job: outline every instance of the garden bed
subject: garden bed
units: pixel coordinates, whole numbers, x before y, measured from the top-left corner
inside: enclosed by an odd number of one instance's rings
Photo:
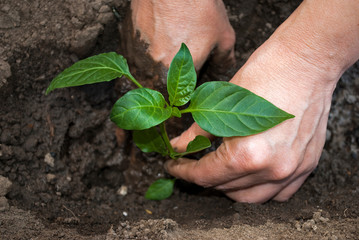
[[[359,63],[355,65],[344,74],[334,94],[329,118],[326,144],[318,167],[301,188],[288,202],[280,203],[271,201],[261,205],[235,203],[220,193],[184,182],[177,182],[173,197],[162,201],[149,201],[143,197],[145,190],[153,180],[166,174],[162,166],[165,159],[155,154],[143,154],[134,147],[129,132],[117,130],[108,117],[111,107],[119,96],[131,88],[130,84],[122,80],[88,86],[58,90],[48,95],[43,93],[54,76],[79,59],[103,52],[119,51],[126,26],[126,13],[129,2],[122,0],[34,1],[3,0],[0,9],[0,174],[0,235],[0,239],[259,239],[355,239],[359,234],[359,103]],[[237,34],[236,47],[236,57],[239,68],[255,49],[268,38],[275,29],[298,5],[300,1],[279,1],[225,0],[230,20]],[[141,72],[134,63],[130,67],[135,76],[146,85],[159,85],[160,68],[156,65],[145,73]],[[190,124],[191,119],[187,119],[182,123],[172,123],[171,137],[178,134]],[[211,65],[207,65],[200,74],[201,81],[205,81],[211,73]],[[113,6],[120,14],[117,19],[112,11]],[[7,188],[9,180],[13,185]],[[222,76],[224,81],[229,76]]]

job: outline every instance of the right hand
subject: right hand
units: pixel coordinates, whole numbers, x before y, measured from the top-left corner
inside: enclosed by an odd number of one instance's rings
[[[295,118],[286,121],[264,132],[246,137],[231,137],[223,138],[223,142],[216,151],[207,154],[199,160],[183,158],[176,160],[169,160],[165,165],[168,173],[175,177],[206,187],[211,187],[223,191],[229,197],[236,201],[242,202],[261,203],[270,199],[284,201],[294,194],[317,165],[325,140],[326,128],[332,93],[336,81],[328,83],[328,79],[337,80],[338,75],[323,75],[320,68],[309,64],[295,54],[281,42],[274,37],[255,51],[247,62],[232,79],[231,82],[246,88],[266,99],[285,111],[295,115]],[[198,135],[210,136],[195,123],[189,129],[170,142],[179,153],[185,151],[188,143]]]
[[[131,4],[132,16],[132,20],[135,31],[139,31],[141,40],[148,44],[148,49],[149,53],[156,62],[161,62],[164,66],[168,68],[173,58],[183,42],[187,45],[191,52],[196,70],[200,69],[213,50],[213,61],[223,64],[233,65],[234,61],[234,53],[235,33],[229,22],[224,4],[221,0],[200,1],[178,0],[174,1],[158,0],[132,0]]]
[[[217,150],[206,155],[199,160],[184,159],[171,160],[166,163],[166,170],[175,177],[184,179],[202,186],[211,187],[224,191],[227,196],[237,201],[244,202],[264,202],[270,199],[284,201],[294,194],[317,164],[325,141],[326,127],[331,101],[331,97],[337,82],[343,72],[352,64],[359,59],[359,17],[357,13],[359,9],[358,1],[331,1],[319,0],[317,1],[304,1],[301,5],[249,59],[233,78],[231,82],[246,88],[263,97],[282,109],[295,115],[295,118],[286,121],[264,132],[252,136],[224,138],[222,144]],[[191,128],[186,131],[179,137],[172,140],[173,146],[179,151],[184,151],[188,143],[197,135],[209,135],[193,123]]]

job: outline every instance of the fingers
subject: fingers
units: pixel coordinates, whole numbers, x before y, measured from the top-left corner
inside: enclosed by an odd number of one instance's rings
[[[222,144],[219,146],[217,150],[206,155],[197,161],[186,159],[181,159],[173,161],[169,161],[166,165],[166,169],[171,175],[197,184],[202,186],[209,187],[218,186],[251,174],[257,174],[267,169],[268,165],[267,161],[264,161],[267,156],[267,148],[264,144],[259,144],[259,142],[264,142],[259,140],[248,143],[244,142],[246,138],[237,138],[225,138]],[[199,128],[197,124],[193,124],[191,128],[182,134],[179,138],[174,140],[174,146],[180,148],[177,150],[184,150],[187,143],[193,139],[197,134],[208,134]],[[255,149],[255,155],[253,152]]]
[[[236,69],[236,64],[234,47],[235,41],[235,35],[232,27],[228,24],[225,31],[224,31],[218,35],[218,39],[216,44],[213,49],[208,59],[208,69],[206,73],[210,79],[220,79],[224,76],[230,77],[233,73],[230,71]]]
[[[215,186],[215,189],[223,191],[234,191],[249,188],[256,185],[261,184],[265,182],[270,180],[269,177],[264,174],[264,172],[261,172],[253,174],[248,174],[242,177],[225,183],[217,186]]]
[[[221,34],[217,44],[213,52],[213,56],[211,59],[216,65],[229,67],[235,64],[235,54],[234,50],[235,40],[235,33],[233,29],[229,24],[228,27],[226,31]]]
[[[217,152],[211,152],[199,160],[194,160],[183,158],[166,162],[165,167],[167,172],[175,177],[183,179],[187,181],[195,183],[198,185],[206,187],[210,187],[232,180],[233,176],[230,176],[228,169],[221,163],[221,158],[218,158]]]
[[[190,128],[185,131],[179,136],[171,140],[171,144],[175,150],[176,149],[179,152],[184,152],[189,142],[193,140],[196,136],[201,135],[211,139],[213,136],[209,133],[205,131],[198,126],[198,124],[194,123]]]
[[[298,190],[310,173],[306,173],[290,179],[285,181],[271,182],[266,183],[257,185],[244,189],[237,190],[231,191],[227,191],[225,192],[228,197],[238,202],[255,203],[263,203],[271,199],[282,202],[287,200]]]
[[[287,186],[283,189],[275,196],[274,196],[273,200],[282,202],[285,201],[286,201],[299,189],[306,179],[310,174],[310,172],[306,174],[305,174],[294,181]]]
[[[222,13],[222,14],[221,18],[223,22],[221,26],[217,26],[218,34],[218,38],[215,50],[219,55],[226,56],[231,59],[234,60],[234,54],[235,36],[235,32],[229,21],[228,17],[226,13],[226,9],[224,4],[222,1],[218,2],[217,1],[217,6],[218,12]]]
[[[301,177],[294,181],[282,190],[284,186],[288,185],[288,180],[273,182],[267,182],[261,180],[262,184],[254,185],[253,184],[262,178],[255,174],[250,174],[236,180],[235,181],[236,190],[224,191],[226,195],[237,202],[260,203],[266,202],[275,196],[275,200],[280,201],[286,201],[295,193],[302,184],[308,175],[301,176]],[[214,152],[198,161],[187,159],[169,160],[165,165],[166,170],[172,175],[190,182],[192,182],[205,187],[211,187],[215,185],[220,185],[224,181],[228,182],[236,178],[236,173],[232,172],[232,175],[220,162],[216,162],[214,156],[210,156],[216,153]],[[244,187],[238,190],[238,186],[242,186]],[[246,188],[243,186],[251,186]]]
[[[280,191],[282,187],[278,184],[270,183],[264,183],[266,184],[257,185],[246,189],[226,192],[226,195],[230,198],[238,202],[253,203],[263,203],[269,200]]]
[[[222,1],[192,1],[188,2],[178,1],[166,1],[156,2],[133,0],[131,4],[132,15],[131,13],[132,24],[134,29],[133,34],[140,33],[140,37],[148,46],[148,51],[155,62],[161,62],[164,66],[168,68],[173,57],[179,48],[182,42],[186,43],[190,50],[195,64],[196,70],[200,70],[204,63],[208,58],[212,50],[214,50],[224,56],[230,56],[231,61],[234,60],[234,53],[233,48],[235,40],[235,33],[231,26],[227,15],[225,6]]]

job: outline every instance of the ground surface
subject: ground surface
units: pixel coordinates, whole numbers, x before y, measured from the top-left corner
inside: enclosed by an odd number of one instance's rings
[[[267,239],[357,239],[359,235],[359,163],[358,159],[359,139],[359,64],[355,65],[342,78],[334,94],[327,133],[327,141],[318,168],[289,202],[283,203],[269,202],[262,205],[252,205],[235,203],[220,194],[182,182],[178,182],[174,195],[169,199],[159,202],[146,201],[143,197],[143,193],[150,182],[164,174],[162,167],[163,160],[156,155],[143,155],[132,145],[130,133],[118,131],[120,148],[117,142],[113,125],[108,119],[110,108],[119,95],[131,88],[125,81],[119,80],[115,83],[59,90],[45,96],[44,91],[53,77],[78,59],[102,52],[117,51],[124,36],[125,10],[129,2],[117,0],[44,1],[0,0],[0,203],[0,239]],[[297,6],[300,1],[250,0],[233,1],[227,0],[226,4],[231,21],[237,33],[236,56],[240,66],[249,56]],[[153,85],[158,77],[158,72],[143,74],[135,65],[130,69],[138,76],[145,75],[146,84]],[[184,124],[173,124],[172,136],[177,134],[190,123],[188,119]],[[116,20],[111,7],[116,7],[121,17]],[[202,74],[203,80],[211,69],[209,64]],[[123,188],[127,186],[127,195],[120,195]]]

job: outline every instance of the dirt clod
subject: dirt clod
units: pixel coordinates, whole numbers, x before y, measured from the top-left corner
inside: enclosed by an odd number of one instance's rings
[[[162,219],[160,220],[142,220],[136,223],[124,222],[120,223],[116,230],[111,228],[107,234],[106,240],[117,239],[156,239],[161,240],[176,239],[173,238],[178,227],[177,223],[170,219]]]
[[[12,75],[11,70],[11,68],[9,64],[5,61],[0,59],[0,89],[5,85],[7,84],[7,79]]]
[[[9,5],[6,5],[2,7],[0,13],[2,12],[2,14],[0,14],[0,28],[3,29],[7,29],[16,27],[20,26],[20,16],[19,12],[15,10],[11,11],[11,9]]]
[[[94,47],[96,43],[97,38],[99,35],[103,30],[103,26],[100,24],[95,24],[97,25],[89,26],[85,27],[84,29],[76,34],[74,39],[71,42],[71,51],[78,55],[82,57],[87,55]]]
[[[12,182],[7,178],[0,175],[0,197],[2,197],[6,195],[9,191],[11,186],[12,186]]]
[[[50,166],[50,167],[54,167],[55,165],[55,160],[51,154],[52,153],[48,153],[45,155],[44,162]]]
[[[0,212],[2,212],[9,209],[9,205],[8,200],[4,197],[0,197]]]

